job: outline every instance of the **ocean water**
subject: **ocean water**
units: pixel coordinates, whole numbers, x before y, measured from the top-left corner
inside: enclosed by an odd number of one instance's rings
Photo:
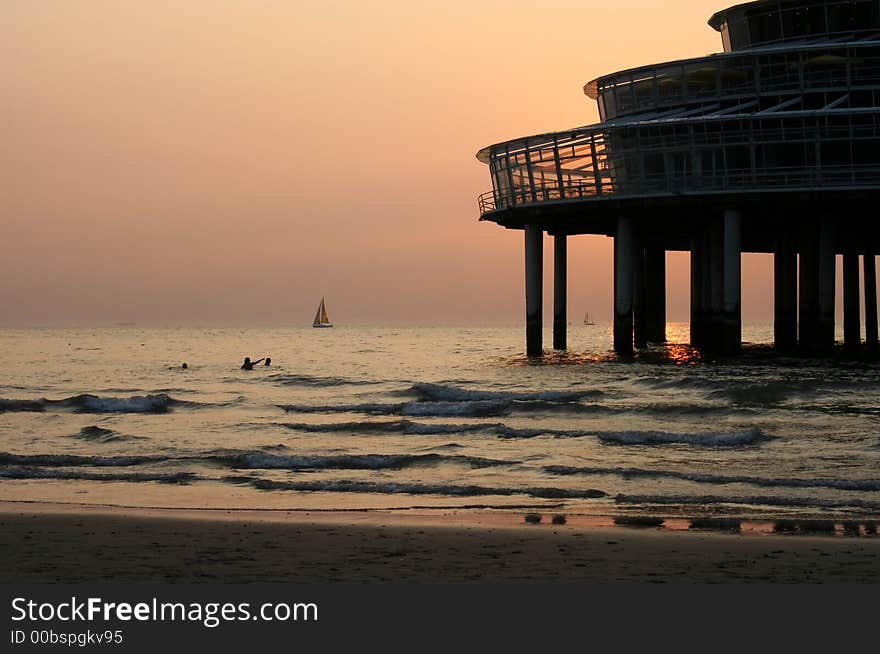
[[[737,361],[705,361],[684,344],[656,347],[627,362],[610,355],[610,327],[572,325],[569,353],[530,363],[523,355],[523,328],[145,329],[0,329],[0,499],[152,507],[333,510],[374,509],[464,510],[552,508],[572,514],[692,517],[875,519],[880,513],[880,367],[857,362],[779,358],[757,347]],[[745,340],[766,341],[772,336],[765,325],[746,328]],[[240,370],[242,358],[268,356],[273,365]],[[686,341],[687,325],[669,325],[671,340]]]

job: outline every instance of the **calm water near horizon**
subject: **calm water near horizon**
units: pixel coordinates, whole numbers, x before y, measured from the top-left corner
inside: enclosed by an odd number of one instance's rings
[[[734,516],[746,519],[800,518],[875,519],[880,515],[880,366],[855,362],[781,358],[759,352],[734,362],[703,362],[685,345],[654,348],[628,363],[611,356],[608,326],[571,326],[569,354],[548,356],[541,365],[525,360],[523,328],[145,329],[136,328],[0,329],[0,498],[134,506],[302,509],[556,507],[565,512],[603,515]],[[744,340],[765,343],[773,334],[766,325],[745,328]],[[272,358],[272,367],[238,368],[244,356]],[[687,340],[687,325],[669,325],[673,341]]]

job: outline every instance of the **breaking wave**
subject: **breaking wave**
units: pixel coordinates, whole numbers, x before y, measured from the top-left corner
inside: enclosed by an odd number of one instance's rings
[[[510,402],[506,401],[484,400],[474,401],[450,401],[416,402],[404,404],[401,410],[401,415],[412,416],[425,416],[448,417],[464,416],[481,417],[497,416],[505,414],[510,406]]]
[[[496,401],[465,401],[461,402],[421,402],[399,403],[373,403],[330,405],[279,405],[284,411],[291,413],[361,413],[369,415],[394,415],[420,417],[466,417],[484,417],[501,415],[507,411],[509,403]]]
[[[431,454],[408,455],[404,454],[324,455],[296,455],[290,456],[270,454],[262,452],[250,452],[230,457],[218,457],[235,468],[252,469],[326,470],[338,469],[359,470],[390,470],[421,466],[431,466],[447,463],[460,464],[475,468],[483,468],[506,465],[513,465],[520,462],[489,459],[478,457]]]
[[[516,428],[500,423],[423,423],[406,420],[396,421],[360,421],[316,424],[304,423],[277,423],[288,429],[310,433],[323,433],[350,432],[355,434],[384,433],[400,433],[410,435],[445,435],[484,432],[505,439],[527,439],[542,436],[573,437],[589,437],[590,432],[544,428]]]
[[[709,447],[749,445],[772,438],[756,428],[740,432],[675,433],[648,431],[618,431],[604,432],[585,429],[579,430],[544,428],[540,427],[530,428],[514,427],[501,423],[475,423],[435,424],[415,422],[407,420],[390,421],[360,421],[316,424],[302,423],[278,423],[288,429],[309,433],[323,433],[350,432],[354,434],[387,433],[398,433],[412,435],[445,435],[483,432],[504,439],[528,439],[545,436],[560,438],[597,438],[603,442],[625,445],[683,444]]]
[[[534,487],[512,488],[497,488],[473,485],[460,485],[413,483],[372,482],[348,480],[282,481],[259,479],[248,477],[229,477],[224,480],[230,483],[246,484],[261,490],[276,491],[368,493],[381,494],[436,495],[457,496],[502,496],[525,495],[537,498],[550,499],[594,499],[608,496],[605,492],[593,489],[580,490]]]
[[[43,401],[37,400],[21,400],[0,398],[0,413],[7,412],[41,412],[45,410],[45,405]]]
[[[472,390],[445,385],[428,383],[418,383],[413,385],[411,389],[423,402],[463,402],[486,401],[514,402],[529,401],[560,402],[575,402],[588,397],[597,397],[605,394],[599,390],[516,392]]]
[[[800,381],[784,380],[757,383],[739,384],[731,387],[721,388],[710,393],[710,397],[724,399],[738,405],[753,406],[770,406],[782,403],[794,397],[812,393],[817,389],[817,382],[810,380]]]
[[[108,443],[129,440],[140,440],[145,438],[140,436],[130,436],[119,433],[113,430],[92,425],[83,428],[76,434],[72,435],[72,438],[99,443]]]
[[[571,467],[567,466],[544,466],[544,472],[563,476],[580,475],[618,475],[624,478],[663,478],[722,485],[731,484],[746,484],[765,487],[802,488],[824,488],[854,491],[880,491],[880,480],[874,479],[851,480],[824,478],[770,478],[741,475],[722,475],[628,468]]]
[[[542,412],[614,413],[625,411],[594,404],[582,404],[574,402],[560,402],[548,400],[506,400],[425,401],[420,401],[401,403],[367,403],[327,405],[321,404],[314,405],[290,404],[277,406],[289,413],[329,414],[338,413],[359,413],[369,415],[424,417],[497,417],[516,412]]]
[[[396,403],[310,404],[285,404],[278,407],[289,413],[316,414],[348,413],[381,416],[422,417],[499,417],[512,414],[553,413],[579,414],[593,416],[607,415],[642,414],[668,417],[683,416],[694,417],[712,415],[730,409],[724,405],[701,403],[655,403],[636,406],[615,406],[606,404],[538,399],[483,399],[454,401],[450,400],[419,401]],[[754,413],[754,408],[740,407],[738,413]]]
[[[390,403],[361,403],[357,404],[319,405],[278,405],[280,408],[289,413],[304,413],[308,414],[315,413],[361,413],[369,415],[392,415],[399,414],[404,404],[400,403],[396,404]]]
[[[118,467],[124,467],[168,461],[170,457],[156,456],[96,456],[49,454],[21,455],[4,452],[0,452],[0,465],[13,465],[59,467],[79,466]]]
[[[420,423],[407,420],[400,420],[396,421],[361,421],[334,423],[313,424],[305,423],[279,423],[284,427],[296,431],[311,433],[332,433],[339,432],[368,433],[398,433],[420,435],[438,435],[464,433],[490,430],[505,427],[499,423],[437,424]]]
[[[34,468],[23,466],[0,467],[0,479],[43,479],[66,480],[103,481],[136,482],[151,482],[185,484],[200,479],[196,474],[188,472],[164,473],[103,473],[86,471],[48,468]]]
[[[425,454],[351,454],[329,455],[294,455],[278,454],[260,450],[245,451],[229,450],[219,450],[211,452],[187,454],[176,457],[150,456],[122,456],[112,457],[51,454],[23,455],[0,452],[0,466],[25,466],[29,468],[112,468],[138,466],[147,464],[190,463],[220,464],[232,469],[339,470],[390,470],[421,466],[435,466],[443,464],[461,465],[476,469],[496,466],[517,465],[520,461],[490,459],[482,457],[431,453]]]
[[[0,399],[0,412],[25,411],[41,412],[51,408],[68,409],[80,413],[167,413],[177,406],[196,407],[204,405],[197,402],[179,400],[163,393],[152,395],[143,395],[127,397],[103,397],[90,394],[82,394],[59,400],[42,399],[38,400]]]
[[[598,437],[602,442],[626,445],[648,445],[681,444],[711,447],[727,447],[754,444],[771,438],[763,433],[760,429],[753,428],[745,431],[730,432],[675,433],[654,431],[626,431],[598,433]]]

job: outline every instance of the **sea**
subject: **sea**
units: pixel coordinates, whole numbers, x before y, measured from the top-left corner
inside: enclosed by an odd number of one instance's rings
[[[766,520],[873,520],[880,517],[880,366],[837,356],[827,360],[776,356],[768,346],[748,345],[738,359],[707,360],[687,345],[687,324],[669,324],[670,344],[641,351],[630,361],[611,354],[610,326],[570,326],[568,351],[533,360],[525,358],[523,327],[156,328],[137,327],[1,329],[0,342],[0,500],[128,507],[334,511],[384,510],[442,512],[551,510],[569,515]],[[744,339],[755,344],[773,340],[767,325],[745,326]],[[271,357],[271,365],[241,370],[243,357]]]

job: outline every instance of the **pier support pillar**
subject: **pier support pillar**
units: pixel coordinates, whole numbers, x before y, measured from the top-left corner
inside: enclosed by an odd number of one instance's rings
[[[637,237],[633,272],[634,285],[633,292],[633,301],[634,343],[636,348],[646,348],[648,343],[647,332],[648,323],[647,306],[647,286],[645,252],[641,239]]]
[[[836,275],[835,232],[832,218],[824,218],[820,224],[818,250],[818,316],[816,328],[816,346],[819,350],[826,351],[833,349],[835,341],[835,281]]]
[[[614,351],[621,356],[631,356],[633,352],[633,286],[634,258],[635,250],[633,225],[630,218],[620,217],[618,221],[616,234],[614,240]]]
[[[878,306],[876,276],[876,263],[873,249],[869,247],[864,254],[864,279],[866,334],[866,346],[869,354],[877,355],[880,348],[880,341],[878,341]]]
[[[742,218],[740,212],[736,210],[726,210],[724,214],[724,222],[723,243],[724,247],[723,270],[724,277],[723,292],[723,339],[722,350],[727,354],[740,352],[742,337],[741,314],[741,261],[742,239]]]
[[[702,245],[702,238],[698,235],[692,238],[690,254],[690,282],[691,286],[690,321],[690,341],[692,346],[698,348],[702,346],[703,338],[702,322],[703,318],[702,309],[703,286],[704,280],[702,273],[704,253]]]
[[[818,316],[818,253],[817,230],[807,228],[806,233],[802,239],[799,249],[799,305],[798,309],[799,323],[798,345],[802,350],[813,350],[817,344],[816,340]]]
[[[543,351],[542,340],[543,285],[542,275],[543,269],[543,231],[538,225],[526,225],[525,232],[526,324],[527,357],[540,357]]]
[[[666,343],[666,253],[664,247],[648,246],[644,250],[645,290],[646,334],[647,341],[654,343]]]
[[[567,236],[558,234],[554,238],[554,312],[553,335],[553,346],[555,350],[567,350]]]
[[[859,258],[857,252],[848,245],[843,257],[844,332],[844,342],[846,350],[851,353],[859,351],[861,343],[860,308],[859,289]]]
[[[776,351],[785,352],[790,352],[795,349],[797,342],[797,257],[790,235],[784,234],[779,237],[774,255],[774,340]]]
[[[711,225],[708,236],[708,248],[709,258],[708,274],[710,282],[710,290],[708,300],[708,332],[705,344],[705,350],[712,352],[723,352],[724,313],[724,225],[720,220]]]

